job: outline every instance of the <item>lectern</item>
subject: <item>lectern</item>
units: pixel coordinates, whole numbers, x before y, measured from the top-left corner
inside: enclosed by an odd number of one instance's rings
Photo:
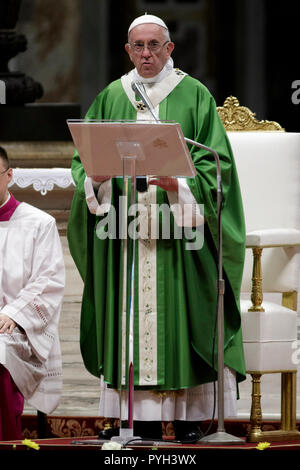
[[[193,177],[197,174],[179,124],[174,122],[136,121],[79,120],[68,120],[68,124],[71,134],[87,176],[100,176],[119,177],[123,179],[123,195],[130,205],[136,204],[136,176],[152,176]],[[134,301],[135,297],[134,286],[136,233],[132,233],[130,239],[132,256],[130,261],[130,266],[125,270],[127,274],[123,288],[129,285],[129,298],[126,303],[129,307],[127,313],[126,330],[122,336],[127,339],[123,352],[122,363],[126,362],[125,371],[120,379],[121,389],[120,404],[122,404],[122,395],[125,391],[128,395],[127,419],[129,428],[120,427],[120,441],[127,441],[133,436],[134,382],[133,384],[134,361],[133,339],[134,335]],[[128,232],[125,237],[122,229],[123,259],[123,267],[128,263],[123,254],[127,252]],[[122,215],[123,227],[128,227],[127,203]],[[120,409],[120,423],[124,418],[124,411]],[[129,186],[130,179],[130,201],[128,201]]]

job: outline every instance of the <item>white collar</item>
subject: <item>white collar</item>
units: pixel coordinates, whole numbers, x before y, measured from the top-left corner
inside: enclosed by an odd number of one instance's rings
[[[161,71],[156,77],[152,77],[151,80],[155,80],[159,77],[160,82],[153,82],[151,83],[147,82],[151,92],[150,99],[155,109],[158,104],[165,99],[187,74],[177,69],[173,68],[173,60],[171,63],[171,69],[170,64]],[[133,69],[128,73],[121,77],[121,82],[124,90],[128,98],[131,102],[133,106],[136,110],[140,109],[141,101],[136,101],[136,97],[134,92],[132,89],[132,81],[136,81],[135,69]],[[143,80],[147,80],[141,77],[139,77]]]

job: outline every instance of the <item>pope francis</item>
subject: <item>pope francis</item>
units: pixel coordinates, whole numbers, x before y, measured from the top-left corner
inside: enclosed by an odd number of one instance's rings
[[[189,149],[197,173],[195,178],[148,178],[146,190],[137,192],[137,201],[146,207],[165,204],[169,206],[174,223],[195,229],[201,225],[204,232],[204,242],[202,248],[189,250],[187,239],[156,237],[137,240],[135,271],[134,400],[135,434],[145,437],[159,437],[161,433],[161,421],[174,421],[176,438],[185,441],[197,440],[200,435],[199,422],[212,418],[214,389],[213,383],[216,379],[216,352],[213,348],[217,305],[217,268],[216,167],[213,155],[190,144]],[[156,16],[146,14],[134,20],[128,29],[128,43],[124,46],[134,66],[132,70],[107,86],[95,99],[86,115],[88,119],[135,120],[154,119],[131,88],[132,81],[139,80],[143,85],[160,120],[172,120],[180,123],[184,136],[216,150],[220,156],[223,188],[223,263],[225,283],[224,312],[225,329],[224,346],[225,416],[232,416],[236,413],[237,383],[245,378],[245,370],[240,321],[239,298],[245,247],[244,217],[235,163],[226,133],[218,115],[213,97],[203,84],[174,66],[171,56],[174,46],[165,22]],[[123,193],[120,179],[96,175],[87,178],[79,154],[75,152],[72,165],[72,172],[76,187],[68,228],[68,234],[70,249],[84,282],[81,319],[81,349],[84,362],[90,372],[101,379],[100,416],[120,417],[119,397],[121,333],[125,309],[121,241],[112,237],[99,237],[98,225],[112,208],[118,210],[118,199]],[[182,208],[182,218],[173,210],[174,206]],[[199,214],[199,204],[204,206],[204,219]],[[185,213],[186,206],[192,209]]]

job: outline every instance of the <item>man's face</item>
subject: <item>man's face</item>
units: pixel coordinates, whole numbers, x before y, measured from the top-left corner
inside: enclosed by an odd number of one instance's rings
[[[12,168],[8,169],[5,165],[5,163],[1,157],[0,158],[0,206],[5,202],[8,196],[8,185],[10,182],[12,178]]]
[[[135,66],[140,76],[147,78],[153,77],[160,72],[168,60],[174,48],[174,43],[166,40],[166,36],[162,27],[155,24],[144,24],[137,26],[130,32],[129,39],[129,43],[124,46],[131,60]],[[147,46],[149,44],[157,44],[160,46],[157,51],[151,51]],[[139,44],[146,46],[140,52],[136,51],[133,46]]]

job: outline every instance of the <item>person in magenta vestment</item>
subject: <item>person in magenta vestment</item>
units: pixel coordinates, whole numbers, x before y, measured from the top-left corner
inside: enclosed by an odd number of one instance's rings
[[[63,256],[55,219],[44,212],[26,203],[17,201],[8,190],[13,175],[5,149],[0,146],[0,440],[21,439],[21,418],[25,400],[40,411],[50,413],[57,407],[61,392],[62,377],[61,366],[61,357],[58,332],[58,325],[65,280]]]

